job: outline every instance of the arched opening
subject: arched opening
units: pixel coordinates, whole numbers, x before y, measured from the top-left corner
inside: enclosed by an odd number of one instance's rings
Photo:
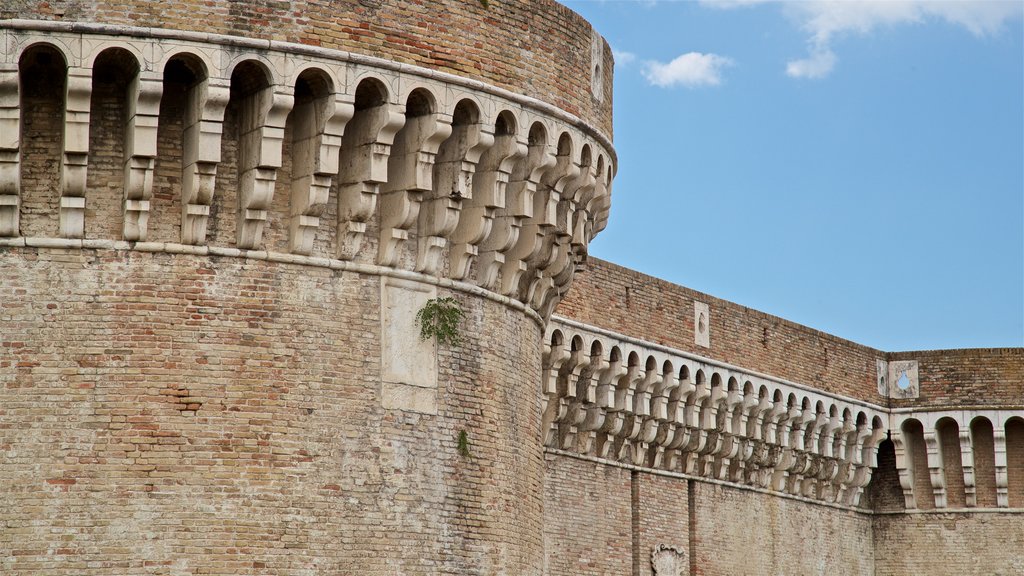
[[[89,149],[87,175],[85,225],[85,238],[121,239],[123,227],[122,208],[125,184],[124,171],[127,117],[129,92],[139,73],[139,65],[135,57],[125,49],[111,48],[99,54],[95,60],[92,71],[92,89],[90,110]]]
[[[192,180],[192,172],[186,173],[186,168],[195,169],[204,103],[203,85],[206,81],[207,73],[200,59],[190,54],[179,54],[172,57],[164,66],[162,92],[159,109],[157,136],[157,156],[155,165],[148,239],[159,242],[175,242],[184,241],[182,232],[183,190],[186,180]],[[204,215],[200,226],[205,234],[206,220]],[[216,171],[216,164],[212,164],[211,170]],[[209,197],[202,204],[209,205]],[[186,166],[185,158],[190,158]]]
[[[887,438],[880,442],[874,469],[871,474],[871,478],[865,489],[864,505],[875,511],[893,511],[905,509],[905,501],[900,484],[898,471],[896,465],[896,459],[894,443]]]
[[[335,252],[337,257],[348,260],[355,258],[365,239],[376,246],[378,221],[370,218],[374,213],[379,184],[387,180],[387,164],[394,133],[382,134],[383,130],[391,125],[388,103],[388,91],[381,81],[371,78],[365,78],[356,87],[354,106],[354,115],[345,127],[340,154],[340,169],[335,187],[335,195],[338,204],[336,242]]]
[[[260,159],[260,147],[262,143],[262,129],[272,102],[272,88],[268,72],[262,64],[248,59],[234,67],[230,81],[230,96],[224,115],[221,143],[221,161],[217,168],[216,187],[211,205],[207,232],[208,244],[243,247],[262,233],[262,218],[266,219],[266,206],[261,206],[267,195],[252,196],[267,183],[258,179],[257,169]]]
[[[332,180],[336,169],[336,158],[322,157],[326,126],[333,109],[332,102],[333,84],[325,72],[310,67],[299,74],[294,87],[293,106],[286,119],[282,141],[281,165],[278,169],[274,194],[265,233],[265,244],[269,250],[307,255],[312,254],[318,233],[334,227],[321,224],[321,217],[328,206]],[[332,152],[337,155],[338,149],[336,144]]]
[[[923,425],[915,419],[909,419],[904,422],[902,429],[907,455],[908,464],[912,474],[913,483],[912,488],[915,502],[917,509],[928,510],[935,508],[934,494],[932,488],[927,457],[927,449],[923,434]]]
[[[1006,442],[1008,503],[1011,508],[1024,508],[1024,419],[1017,417],[1012,417],[1005,424]]]
[[[993,508],[997,506],[997,496],[995,466],[993,425],[990,420],[984,417],[975,417],[970,424],[970,430],[974,470],[977,506],[983,508]]]
[[[965,482],[962,463],[962,456],[959,438],[959,427],[957,422],[950,418],[942,418],[936,424],[945,483],[947,503],[947,508],[962,508],[966,506]]]
[[[38,44],[25,49],[19,60],[21,157],[20,168],[21,197],[20,202],[20,236],[54,237],[58,235],[62,152],[64,125],[67,64],[61,52],[51,45]]]
[[[388,178],[381,191],[380,208],[381,233],[378,257],[379,264],[404,268],[413,268],[413,255],[402,248],[409,237],[418,214],[419,202],[431,188],[434,157],[441,142],[447,135],[450,128],[439,122],[435,96],[426,89],[418,88],[410,93],[406,100],[404,125],[396,134],[388,162]]]

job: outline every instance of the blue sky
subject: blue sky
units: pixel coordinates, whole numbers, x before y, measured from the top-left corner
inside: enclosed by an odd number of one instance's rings
[[[592,22],[615,50],[615,144],[619,157],[610,225],[590,246],[594,256],[884,350],[1023,346],[1024,342],[1024,25],[1022,2],[764,2],[753,0],[698,2],[588,0],[564,2]]]

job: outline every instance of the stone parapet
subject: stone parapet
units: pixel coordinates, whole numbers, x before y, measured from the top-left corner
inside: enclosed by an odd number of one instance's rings
[[[543,367],[543,388],[547,402],[542,425],[546,447],[657,469],[714,479],[822,501],[856,505],[869,478],[879,443],[886,437],[886,408],[834,395],[706,358],[674,350],[556,317],[548,328]]]
[[[149,37],[179,30],[246,38],[264,43],[279,42],[360,54],[471,78],[546,102],[577,116],[611,136],[613,67],[610,47],[581,16],[554,0],[490,2],[486,8],[477,0],[433,0],[427,3],[384,0],[290,0],[285,2],[266,0],[180,0],[170,3],[157,0],[17,0],[0,3],[0,19],[31,19],[78,26],[82,23],[149,29]]]
[[[214,35],[56,22],[0,21],[3,67],[0,71],[0,133],[0,236],[83,238],[221,246],[247,251],[264,250],[374,264],[467,282],[526,303],[546,317],[565,292],[593,237],[607,222],[615,157],[608,138],[567,112],[474,80],[335,50]],[[62,120],[54,129],[61,137],[59,182],[40,182],[20,177],[44,165],[46,155],[23,149],[21,132],[40,104],[23,93],[40,82],[27,76],[40,68],[52,74],[51,91],[64,96],[52,102]],[[56,184],[60,202],[41,211],[25,208],[26,198],[45,196]],[[111,188],[120,188],[118,207],[107,206]],[[51,218],[58,226],[21,220]],[[110,88],[111,76],[124,84]]]

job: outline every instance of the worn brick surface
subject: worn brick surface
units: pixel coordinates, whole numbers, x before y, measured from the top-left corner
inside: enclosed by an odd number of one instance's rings
[[[734,488],[697,482],[695,486],[696,519],[692,528],[695,535],[696,574],[703,576],[839,574],[850,575],[872,575],[873,559],[871,517],[867,515]]]
[[[614,264],[590,258],[583,273],[577,274],[566,298],[560,304],[557,313],[570,318],[635,337],[726,362],[825,390],[879,403],[885,401],[877,394],[875,359],[884,358],[884,353],[804,326],[624,268]],[[707,303],[710,310],[710,349],[694,344],[694,300]]]
[[[889,354],[891,360],[918,359],[920,394],[916,400],[892,400],[892,407],[967,406],[1011,406],[1024,407],[1024,348],[1004,349],[972,349],[905,352]]]
[[[882,515],[874,517],[875,576],[931,575],[936,576],[1012,576],[1024,574],[1024,528],[1019,514],[1005,513],[928,513],[930,514]]]
[[[379,277],[247,260],[114,251],[0,248],[0,504],[4,520],[0,536],[0,570],[5,574],[481,574],[539,574],[542,544],[542,466],[537,395],[540,332],[535,322],[506,306],[462,295],[470,336],[460,348],[440,350],[438,417],[380,408]],[[455,446],[459,430],[466,430],[472,447],[470,457],[460,456]]]
[[[545,574],[553,576],[568,575],[591,576],[632,574],[631,485],[630,472],[624,469],[570,458],[548,455],[545,459],[544,516]]]
[[[491,2],[486,9],[476,0],[251,0],[243,3],[232,0],[180,0],[170,3],[157,0],[20,0],[0,4],[0,19],[15,18],[96,22],[226,34],[326,47],[386,58],[481,80],[546,102],[576,115],[611,136],[612,128],[612,57],[610,47],[604,43],[603,100],[596,100],[591,93],[591,25],[575,12],[553,0]]]

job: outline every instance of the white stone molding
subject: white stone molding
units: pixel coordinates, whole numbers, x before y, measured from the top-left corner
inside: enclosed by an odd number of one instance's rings
[[[20,196],[20,140],[21,124],[20,101],[20,82],[18,64],[0,62],[0,237],[11,237],[19,235]]]
[[[624,336],[555,317],[549,324],[545,357],[543,438],[547,447],[640,466],[761,488],[833,503],[855,504],[869,479],[878,444],[885,438],[886,410],[881,407],[786,382],[676,350],[636,341]]]
[[[439,147],[433,167],[433,189],[425,195],[421,203],[418,221],[418,243],[415,270],[430,274],[437,274],[441,270],[443,249],[449,246],[460,221],[460,213],[473,194],[473,178],[477,163],[481,156],[493,143],[493,126],[486,123],[480,105],[472,99],[464,98],[457,103],[452,113],[451,134]],[[449,278],[457,279],[465,278],[472,258],[475,254],[475,247],[464,243],[461,247],[450,246]]]
[[[202,78],[199,83],[189,89],[187,93],[182,146],[181,243],[191,245],[206,245],[207,226],[216,183],[217,168],[221,158],[221,142],[224,114],[230,97],[230,88],[228,80],[217,78]]]
[[[390,266],[398,265],[400,248],[409,237],[409,231],[418,220],[421,202],[424,195],[433,189],[433,168],[438,149],[451,133],[451,115],[438,110],[439,104],[429,90],[421,88],[417,93],[421,101],[414,102],[424,108],[410,110],[407,99],[405,110],[405,123],[395,138],[388,164],[388,179],[381,192],[380,203],[380,234],[377,259],[379,264]]]
[[[285,220],[290,254],[313,256],[330,194],[337,194],[337,237],[326,257],[420,271],[475,285],[520,301],[547,316],[567,290],[575,272],[586,256],[587,245],[606,220],[615,155],[607,138],[577,118],[547,104],[470,79],[370,57],[300,45],[223,36],[117,26],[10,20],[1,23],[0,72],[0,237],[19,237],[23,194],[19,181],[23,152],[20,142],[19,57],[28,46],[51,45],[70,64],[66,85],[60,192],[60,238],[82,239],[86,228],[85,187],[89,148],[91,81],[94,64],[102,51],[117,47],[135,56],[140,72],[126,88],[121,237],[111,241],[151,242],[151,222],[168,214],[154,214],[151,202],[158,159],[156,146],[167,65],[179,61],[187,71],[182,115],[180,191],[180,243],[205,248],[222,151],[225,112],[230,108],[237,119],[237,181],[237,203],[215,217],[236,217],[235,238],[217,238],[224,248],[250,253],[260,248],[267,220]],[[282,215],[271,202],[279,170],[290,159],[289,199]],[[405,104],[415,90],[431,101],[430,114],[406,114]],[[295,86],[302,75],[323,80],[313,96],[303,92],[295,102]],[[473,110],[469,120],[452,123],[458,103]],[[365,102],[356,97],[364,82],[379,93]],[[291,130],[290,158],[283,158],[285,130]],[[402,243],[416,238],[414,251]]]
[[[126,241],[146,241],[157,149],[157,133],[160,101],[163,87],[161,74],[141,70],[128,87],[124,176],[123,236]]]
[[[401,106],[391,101],[392,93],[388,91],[386,82],[376,75],[366,74],[356,87],[355,113],[346,127],[342,142],[338,192],[338,210],[337,257],[344,260],[354,259],[361,249],[367,223],[375,215],[378,194],[381,184],[387,181],[388,161],[395,135],[404,124],[405,117]],[[360,102],[360,90],[366,90],[366,102]]]
[[[307,255],[312,253],[315,236],[320,224],[320,217],[326,208],[333,178],[339,169],[339,157],[345,126],[355,113],[353,103],[339,94],[332,92],[333,87],[328,86],[325,93],[311,93],[309,100],[297,101],[293,107],[292,150],[293,155],[289,229],[289,243],[291,253]]]
[[[89,127],[92,80],[91,69],[72,66],[68,68],[65,89],[65,101],[63,151],[61,161],[61,173],[59,222],[60,236],[66,238],[84,238],[85,222],[85,198],[89,145]]]
[[[947,490],[950,480],[946,476],[945,459],[957,457],[945,453],[938,438],[938,423],[946,418],[956,423],[959,431],[958,442],[962,469],[966,508],[976,508],[978,482],[991,480],[978,478],[974,469],[978,451],[970,424],[977,418],[985,418],[992,424],[994,449],[992,455],[995,468],[995,489],[998,509],[1008,507],[1006,422],[1012,418],[1022,416],[1024,410],[1017,408],[937,409],[895,409],[890,415],[891,436],[895,447],[897,468],[904,495],[906,510],[920,508],[920,497],[914,493],[914,478],[919,474],[927,474],[936,508],[948,508],[949,500]],[[906,438],[905,425],[909,420],[915,420],[922,425],[928,470],[915,470],[909,446],[912,439]]]
[[[455,279],[464,279],[469,273],[470,265],[479,252],[480,247],[491,233],[493,220],[498,210],[506,206],[506,189],[514,164],[525,157],[526,147],[520,143],[513,114],[506,112],[494,126],[491,146],[482,153],[477,162],[473,179],[471,196],[463,200],[462,212],[457,225],[452,234],[452,247],[450,276]],[[500,262],[496,262],[494,257],[501,254],[492,251],[488,263],[491,268],[484,272],[483,276],[496,278]],[[482,285],[493,285],[494,281],[481,280]]]

